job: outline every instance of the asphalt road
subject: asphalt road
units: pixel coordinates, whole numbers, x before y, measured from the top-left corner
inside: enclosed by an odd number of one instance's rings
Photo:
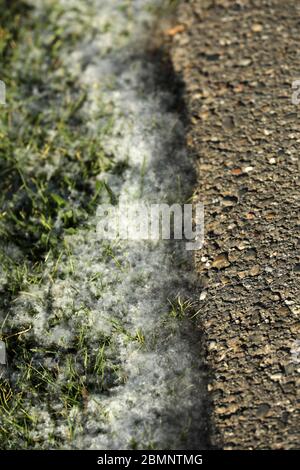
[[[299,447],[299,373],[300,369],[299,276],[299,180],[300,104],[292,103],[292,83],[299,78],[300,2],[289,0],[197,0],[181,3],[174,29],[168,33],[172,39],[171,52],[175,70],[183,80],[188,122],[187,141],[191,156],[195,157],[198,172],[197,199],[205,203],[205,246],[195,257],[195,268],[199,275],[199,284],[203,290],[200,301],[201,311],[198,320],[205,333],[210,382],[208,386],[211,399],[211,443],[214,447],[229,449],[290,449]]]

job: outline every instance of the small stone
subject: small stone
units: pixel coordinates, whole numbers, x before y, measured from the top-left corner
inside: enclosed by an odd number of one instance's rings
[[[245,252],[245,259],[250,260],[255,260],[257,257],[257,252],[255,248],[249,249]]]
[[[234,89],[233,89],[235,93],[240,93],[242,92],[244,88],[242,84],[236,84],[238,85],[234,86]]]
[[[235,413],[239,408],[239,406],[235,404],[233,404],[226,406],[216,407],[215,411],[217,414],[224,415],[230,415]]]
[[[205,291],[202,291],[199,298],[201,302],[202,301],[206,299],[205,298],[207,297],[207,291],[203,290]]]
[[[300,263],[296,263],[294,266],[294,272],[298,272],[296,273],[300,272]]]
[[[243,278],[247,277],[247,271],[241,271],[237,273],[240,279],[245,279]]]
[[[238,203],[238,198],[235,196],[227,195],[223,197],[222,204],[225,206],[229,206],[227,207],[233,206]]]
[[[260,274],[260,266],[258,265],[253,266],[250,270],[250,275],[254,277],[255,276],[256,276]]]
[[[231,170],[231,174],[235,176],[238,176],[242,174],[242,169],[240,168],[235,168]]]
[[[209,341],[208,347],[208,351],[218,350],[217,349],[217,343],[215,341],[211,341],[210,343]]]
[[[244,173],[248,173],[252,171],[253,171],[254,167],[250,166],[248,166],[243,169]]]
[[[269,404],[264,403],[260,405],[259,406],[256,413],[257,417],[262,418],[266,417],[266,416],[269,412],[271,408]]]
[[[277,313],[282,316],[286,316],[290,315],[290,310],[289,308],[285,306],[282,306],[278,308]]]
[[[246,59],[242,60],[237,64],[242,67],[246,67],[249,66],[252,62],[252,60],[250,59]]]
[[[226,116],[223,120],[223,124],[224,128],[228,130],[232,130],[235,126],[234,118],[231,116]]]
[[[276,373],[278,374],[274,374],[270,375],[270,379],[273,381],[278,382],[282,379],[282,374],[280,373]]]
[[[165,33],[165,35],[173,37],[174,36],[178,34],[183,32],[185,28],[184,27],[183,25],[177,25],[172,28],[168,29]]]
[[[248,242],[246,241],[244,241],[240,243],[237,247],[240,251],[242,251],[246,249],[247,247],[248,249]]]
[[[276,159],[273,157],[269,159],[269,164],[276,164]]]
[[[272,212],[268,212],[270,213],[267,213],[265,217],[267,221],[268,220],[272,220],[276,217],[276,213]]]
[[[222,253],[216,257],[213,262],[212,265],[213,268],[222,269],[227,267],[230,266],[230,263],[228,259],[228,254],[226,253]]]
[[[257,32],[261,32],[263,30],[263,26],[260,24],[253,24],[251,29],[253,33],[254,32],[257,33]]]

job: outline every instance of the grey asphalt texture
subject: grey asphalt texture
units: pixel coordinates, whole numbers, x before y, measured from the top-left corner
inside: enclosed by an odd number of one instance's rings
[[[205,246],[195,254],[195,265],[202,291],[198,321],[206,337],[206,358],[209,371],[208,389],[211,402],[211,445],[216,448],[233,449],[299,449],[300,306],[299,285],[299,184],[300,106],[291,102],[293,81],[300,78],[299,46],[300,42],[300,2],[288,0],[194,0],[180,4],[175,25],[170,32],[172,61],[176,72],[182,79],[188,120],[187,143],[191,155],[196,161],[198,176],[195,199],[205,203]]]

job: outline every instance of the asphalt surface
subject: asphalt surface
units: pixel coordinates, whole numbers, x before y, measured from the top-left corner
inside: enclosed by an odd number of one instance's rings
[[[210,382],[208,386],[212,406],[211,419],[211,445],[218,448],[231,449],[286,449],[299,448],[299,373],[300,369],[299,274],[299,178],[300,106],[291,102],[293,81],[300,78],[299,48],[300,32],[300,2],[288,0],[215,0],[197,0],[182,3],[179,8],[175,27],[167,33],[172,40],[171,51],[174,68],[183,81],[188,121],[187,142],[191,155],[195,158],[198,172],[197,199],[205,203],[205,246],[195,256],[195,265],[202,290],[198,320],[205,333]]]

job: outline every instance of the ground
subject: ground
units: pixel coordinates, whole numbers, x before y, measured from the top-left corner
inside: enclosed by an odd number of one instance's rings
[[[213,446],[229,449],[290,449],[299,446],[299,406],[297,399],[299,380],[299,237],[299,151],[300,133],[299,106],[292,104],[292,82],[299,77],[298,55],[300,10],[297,2],[274,0],[202,0],[195,0],[180,4],[174,29],[170,31],[173,64],[184,85],[184,98],[187,108],[188,128],[187,143],[197,165],[198,177],[195,199],[205,203],[205,246],[195,257],[195,265],[203,291],[200,298],[201,312],[198,319],[205,332],[210,379],[209,390],[212,405],[211,422],[211,441]]]
[[[7,86],[6,106],[0,108],[0,338],[6,345],[8,364],[0,364],[0,447],[4,449],[88,448],[93,449],[182,449],[215,447],[229,449],[296,448],[299,417],[297,405],[297,382],[299,378],[299,258],[296,251],[299,210],[298,148],[299,140],[298,106],[291,103],[293,81],[298,79],[297,56],[299,12],[296,2],[273,0],[206,1],[112,0],[0,0],[1,19],[0,36],[1,79]],[[134,203],[142,198],[147,202],[205,202],[205,245],[192,259],[181,244],[99,239],[99,203]],[[161,20],[164,13],[168,18],[180,2],[173,26]]]
[[[158,17],[173,5],[155,0],[74,0],[12,1],[0,0],[1,18],[0,42],[1,76],[7,87],[6,106],[1,107],[0,122],[0,341],[5,343],[8,363],[0,365],[0,448],[7,449],[189,449],[207,447],[205,370],[202,366],[201,333],[190,320],[197,310],[196,300],[198,295],[193,292],[189,252],[185,250],[185,242],[169,240],[128,240],[123,237],[103,237],[101,203],[130,208],[136,203],[184,202],[191,197],[193,167],[185,148],[184,129],[177,108],[172,71],[155,46],[150,49]],[[131,228],[139,216],[132,211],[129,219]],[[107,225],[114,225],[112,214]],[[167,81],[170,75],[172,87]]]

